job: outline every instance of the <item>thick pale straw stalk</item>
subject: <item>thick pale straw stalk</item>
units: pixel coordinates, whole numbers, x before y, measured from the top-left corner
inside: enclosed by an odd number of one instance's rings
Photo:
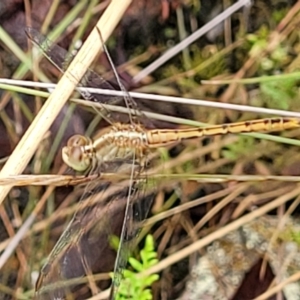
[[[88,68],[102,48],[101,39],[99,35],[99,30],[105,42],[119,22],[132,0],[112,0],[109,6],[99,20],[96,26],[91,33],[59,82],[54,91],[47,100],[42,108],[18,144],[0,173],[0,179],[9,176],[21,174],[32,157],[43,137],[48,130],[62,108],[71,95],[74,89],[85,73]],[[0,205],[12,187],[13,186],[0,186]]]

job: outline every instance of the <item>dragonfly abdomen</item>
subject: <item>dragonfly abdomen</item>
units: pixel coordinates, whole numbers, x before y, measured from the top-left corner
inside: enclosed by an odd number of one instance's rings
[[[233,123],[229,124],[218,125],[201,128],[196,128],[180,129],[176,130],[172,129],[170,130],[166,129],[160,130],[149,130],[147,133],[147,141],[150,148],[162,147],[172,143],[181,141],[181,140],[194,138],[206,136],[223,135],[233,133],[261,132],[266,132],[279,131],[296,128],[300,127],[300,120],[295,118],[267,118],[265,119],[261,119],[249,121]]]

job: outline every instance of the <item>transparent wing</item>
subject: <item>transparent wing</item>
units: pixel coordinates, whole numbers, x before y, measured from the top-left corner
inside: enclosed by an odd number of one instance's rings
[[[123,218],[126,204],[125,200],[128,188],[124,188],[114,192],[115,187],[109,183],[104,183],[101,187],[97,186],[96,190],[84,195],[80,202],[78,210],[54,247],[42,269],[36,287],[38,299],[64,299],[70,295],[75,298],[80,292],[82,286],[87,286],[86,280],[79,284],[77,279],[84,279],[88,275],[107,272],[111,271],[115,253],[109,244],[111,235],[120,235],[122,223],[114,221]],[[110,282],[106,281],[107,288]],[[100,284],[105,284],[101,281]]]
[[[117,294],[121,283],[123,279],[123,272],[127,265],[128,259],[136,245],[137,238],[141,229],[144,220],[146,219],[153,201],[153,194],[145,194],[146,189],[144,188],[147,182],[134,182],[131,188],[131,191],[128,192],[127,204],[124,216],[125,216],[123,223],[119,246],[117,256],[115,263],[113,281],[110,295],[109,299],[114,300]],[[130,287],[127,288],[130,290]]]
[[[37,30],[28,26],[25,31],[30,40],[39,47],[46,58],[59,70],[63,73],[68,67],[74,57],[73,55],[69,53],[64,49],[60,47],[43,35]],[[99,75],[90,69],[88,69],[85,75],[80,82],[80,86],[86,86],[94,88],[99,88],[111,90],[115,90],[115,88],[107,81]],[[114,97],[109,96],[90,93],[89,91],[83,89],[80,92],[83,97],[87,100],[99,103],[110,104],[118,104],[123,101],[123,97],[112,96]],[[106,115],[107,113],[103,107],[103,111]],[[117,116],[115,121],[119,121]],[[111,120],[112,122],[115,120]]]

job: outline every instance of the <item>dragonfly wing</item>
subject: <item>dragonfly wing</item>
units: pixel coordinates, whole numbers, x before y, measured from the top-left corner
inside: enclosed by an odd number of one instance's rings
[[[129,256],[132,254],[132,251],[136,245],[137,238],[139,234],[144,221],[147,217],[151,206],[153,202],[153,194],[145,195],[145,182],[133,182],[132,186],[128,193],[127,198],[127,209],[125,209],[125,213],[124,217],[123,226],[120,239],[117,256],[115,263],[113,282],[110,295],[110,300],[114,300],[115,299],[122,281],[123,279],[123,272],[127,265]]]
[[[63,73],[64,73],[75,56],[69,53],[64,49],[60,47],[43,35],[37,30],[28,26],[25,31],[30,40],[39,47],[42,51],[45,57],[58,69]],[[104,89],[115,90],[115,88],[107,81],[99,75],[90,69],[89,68],[80,83],[81,86],[88,86],[94,88],[100,88]],[[85,99],[99,103],[115,104],[123,100],[123,98],[115,96],[114,97],[96,94],[91,93],[86,90],[80,91],[80,92]]]
[[[74,56],[54,43],[35,29],[28,26],[25,31],[30,40],[39,47],[46,58],[63,74],[73,59]],[[98,103],[114,105],[123,103],[127,108],[134,110],[139,122],[150,128],[154,128],[152,123],[138,108],[136,103],[129,95],[129,94],[124,97],[102,95],[93,93],[81,88],[80,93],[86,100]],[[84,87],[85,86],[93,88],[98,88],[112,90],[116,90],[111,84],[99,75],[90,69],[88,69],[85,75],[80,82],[80,86]],[[104,115],[108,115],[112,123],[120,122],[124,123],[129,121],[123,114],[108,112],[103,106],[99,112]],[[120,87],[120,89],[126,93],[125,87]],[[121,81],[118,82],[122,85]],[[107,54],[109,56],[108,51]],[[110,56],[109,59],[111,61]],[[131,120],[130,116],[129,120]]]
[[[79,279],[84,279],[85,276],[99,273],[108,272],[112,269],[115,253],[108,242],[111,235],[119,235],[121,230],[122,224],[112,220],[119,220],[124,214],[126,203],[124,199],[128,189],[119,191],[106,198],[104,194],[110,189],[114,189],[114,186],[109,183],[102,185],[102,190],[99,191],[99,186],[95,187],[98,191],[90,191],[91,197],[81,201],[80,205],[75,215],[55,246],[41,272],[36,289],[39,300],[50,299],[64,299],[68,296],[72,296],[75,300],[76,295],[80,294],[80,289],[86,290],[87,279],[83,284],[78,282]],[[95,278],[95,282],[99,283],[102,289],[109,286],[109,280],[98,282]]]

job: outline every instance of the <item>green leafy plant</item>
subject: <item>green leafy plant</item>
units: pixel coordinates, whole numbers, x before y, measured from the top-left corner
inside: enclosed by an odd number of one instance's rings
[[[159,279],[159,274],[146,275],[142,276],[143,275],[139,274],[148,269],[154,265],[158,262],[157,255],[154,245],[154,240],[152,235],[148,235],[145,240],[144,248],[140,252],[140,261],[132,257],[129,258],[129,263],[131,267],[131,270],[127,269],[123,271],[124,279],[121,283],[116,296],[116,300],[149,300],[153,299],[152,292],[150,287],[153,283]]]
[[[296,80],[296,79],[291,78],[293,79],[287,79],[279,81],[274,81],[261,83],[260,85],[260,89],[267,103],[268,107],[278,108],[279,109],[288,110],[293,100],[296,96],[297,95]]]

